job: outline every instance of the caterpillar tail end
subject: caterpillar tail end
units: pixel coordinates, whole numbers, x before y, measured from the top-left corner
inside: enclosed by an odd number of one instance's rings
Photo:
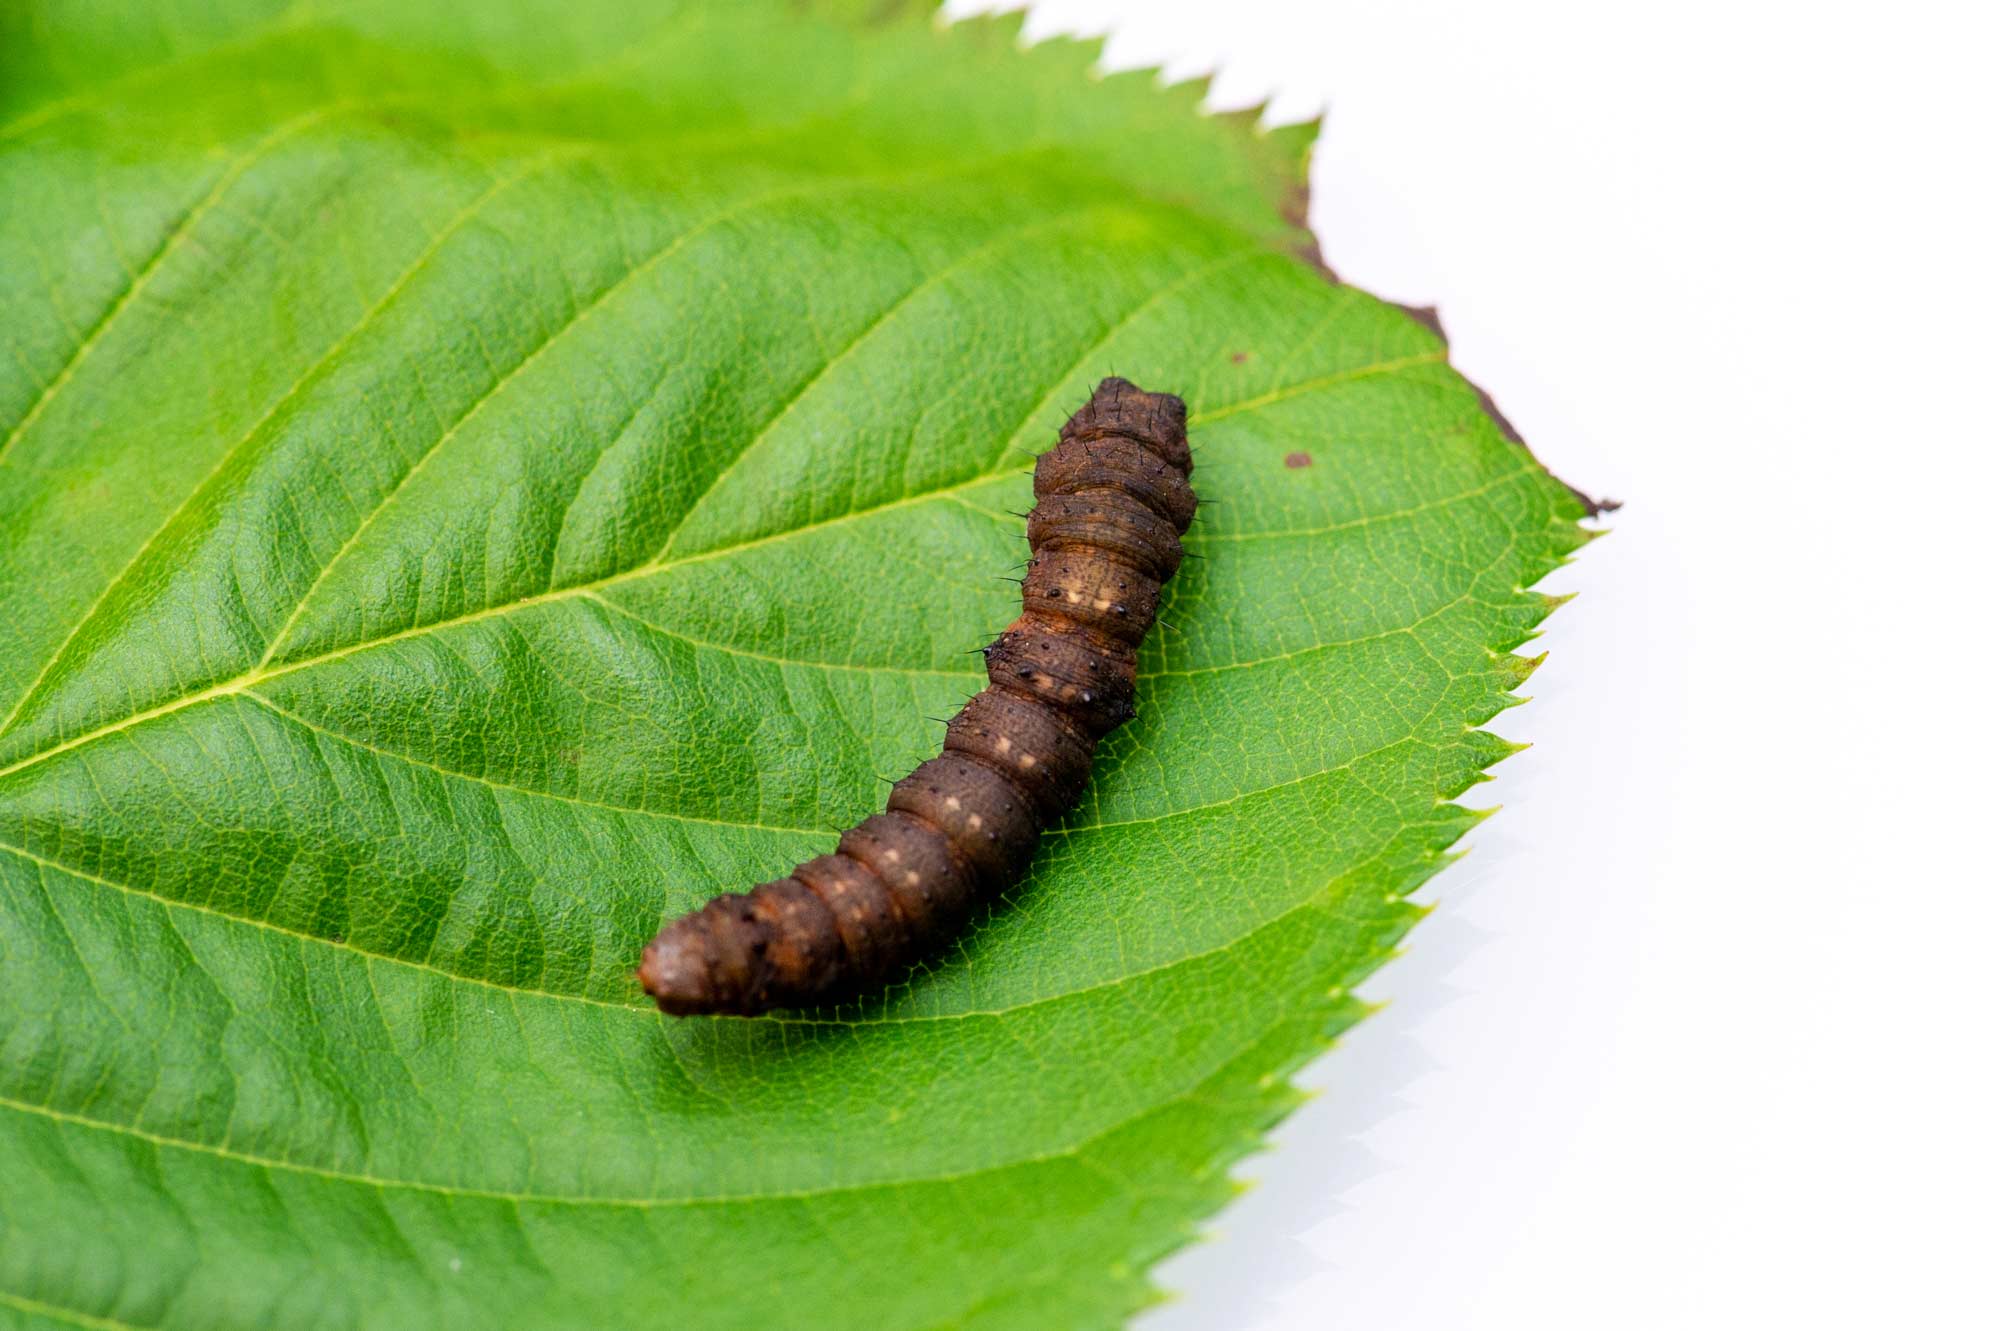
[[[670,924],[645,947],[637,973],[641,985],[663,1012],[678,1016],[701,1015],[722,1010],[706,958],[706,943],[688,917]]]

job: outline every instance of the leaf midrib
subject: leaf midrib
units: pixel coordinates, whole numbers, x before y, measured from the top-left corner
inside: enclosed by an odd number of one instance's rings
[[[985,471],[958,482],[719,547],[561,587],[336,648],[316,656],[249,671],[225,681],[148,708],[27,755],[0,769],[0,781],[66,752],[195,705],[242,691],[259,683],[413,638],[583,595],[771,544],[969,491],[1005,475],[1005,468]],[[1299,394],[1435,362],[1443,357],[1440,351],[1380,361],[1332,376],[1323,376],[1296,386]],[[1189,418],[1191,428],[1204,418],[1199,415]]]

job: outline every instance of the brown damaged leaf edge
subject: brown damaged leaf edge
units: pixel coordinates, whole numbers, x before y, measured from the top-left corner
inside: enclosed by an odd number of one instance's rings
[[[1309,224],[1310,195],[1308,186],[1302,181],[1290,192],[1283,214],[1304,238],[1292,250],[1296,257],[1320,273],[1330,284],[1343,285],[1342,280],[1326,260],[1319,243]],[[1466,380],[1477,396],[1480,407],[1508,440],[1534,456],[1525,439],[1483,388]],[[1436,306],[1394,305],[1449,347],[1449,339]],[[1566,488],[1584,508],[1586,517],[1595,517],[1621,508],[1621,501],[1609,498],[1597,499],[1550,472],[1551,476]]]
[[[1096,743],[1133,716],[1138,647],[1154,622],[1161,588],[1182,563],[1181,539],[1196,511],[1183,400],[1107,377],[1036,462],[1022,615],[984,649],[990,683],[948,722],[943,752],[894,785],[885,809],[843,834],[836,849],[744,894],[725,894],[670,923],[645,949],[638,977],[663,1011],[674,1015],[762,1013],[776,1008],[813,1006],[880,986],[960,932],[978,903],[991,899],[1025,872],[1043,828],[1077,803],[1087,782]]]
[[[1480,407],[1506,438],[1533,457],[1533,452],[1520,432],[1500,410],[1491,395],[1484,389],[1468,380],[1468,384],[1476,394]],[[1449,346],[1449,338],[1436,307],[1397,304],[1397,308]],[[1585,517],[1594,517],[1619,509],[1622,505],[1618,499],[1597,499],[1551,473],[1552,478],[1569,490],[1585,510]],[[1339,281],[1322,263],[1322,270],[1330,281]]]

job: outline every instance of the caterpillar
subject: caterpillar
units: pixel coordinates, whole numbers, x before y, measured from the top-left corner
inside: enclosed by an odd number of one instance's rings
[[[1182,563],[1181,538],[1196,512],[1184,402],[1114,377],[1104,379],[1034,466],[1035,507],[1027,517],[1028,558],[1021,615],[984,649],[989,684],[947,722],[943,751],[894,785],[885,808],[843,834],[836,849],[744,894],[725,894],[667,924],[645,949],[638,973],[642,985],[666,1013],[752,1015],[783,1007],[809,1007],[877,988],[961,930],[977,904],[998,894],[1025,871],[1044,827],[1076,804],[1086,786],[1096,743],[1133,716],[1138,646],[1154,622],[1162,586]]]

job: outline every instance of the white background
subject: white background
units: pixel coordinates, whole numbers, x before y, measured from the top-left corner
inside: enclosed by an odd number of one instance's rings
[[[1536,743],[1472,796],[1508,808],[1472,836],[1472,855],[1425,891],[1439,908],[1364,992],[1390,1005],[1304,1075],[1320,1092],[1241,1173],[1260,1185],[1157,1273],[1180,1300],[1141,1319],[1142,1331],[2000,1327],[2000,1001],[1992,669],[2000,378],[2000,212],[2000,44],[1978,4],[1579,3],[1055,0],[1033,7],[1028,33],[1112,31],[1109,67],[1163,64],[1173,78],[1219,70],[1211,104],[1240,107],[1275,93],[1273,121],[1328,114],[1313,172],[1313,224],[1342,278],[1402,302],[1440,305],[1458,365],[1500,403],[1557,475],[1627,505],[1551,589],[1583,593],[1546,626],[1547,664],[1496,728]]]

